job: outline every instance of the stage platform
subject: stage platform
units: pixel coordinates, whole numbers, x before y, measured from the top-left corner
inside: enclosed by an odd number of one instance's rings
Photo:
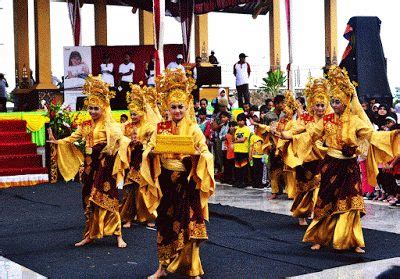
[[[22,120],[26,121],[26,127],[27,131],[31,134],[33,143],[36,143],[37,146],[45,146],[46,134],[45,124],[49,122],[49,118],[46,115],[46,111],[36,111],[34,112],[14,112],[0,113],[0,120]],[[119,111],[113,111],[112,114],[114,119],[119,123],[121,114],[125,114],[129,116],[130,115],[128,110],[123,110]],[[87,114],[87,112],[73,112],[72,115],[74,116],[78,113]]]

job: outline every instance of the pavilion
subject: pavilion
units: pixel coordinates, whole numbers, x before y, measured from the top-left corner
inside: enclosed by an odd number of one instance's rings
[[[262,7],[261,14],[269,14],[270,63],[270,70],[280,69],[281,53],[280,14],[282,1],[278,0],[194,0],[194,31],[195,35],[194,42],[196,56],[203,56],[208,53],[208,12],[215,12],[239,13],[252,15],[257,7]],[[32,102],[38,102],[37,96],[49,95],[53,92],[57,92],[57,88],[51,82],[51,49],[50,24],[50,0],[35,0],[34,10],[35,32],[36,79],[37,83],[32,87],[16,88],[15,93]],[[95,28],[95,45],[107,46],[107,5],[130,6],[139,13],[139,40],[141,45],[154,45],[153,26],[152,1],[146,0],[80,0],[81,5],[94,4]],[[13,0],[14,8],[15,61],[16,73],[21,77],[30,76],[28,26],[28,0]],[[337,62],[337,0],[324,0],[325,14],[325,56],[326,66]],[[179,0],[165,0],[165,4],[173,16],[179,4]],[[65,2],[68,0],[51,0],[59,2]]]

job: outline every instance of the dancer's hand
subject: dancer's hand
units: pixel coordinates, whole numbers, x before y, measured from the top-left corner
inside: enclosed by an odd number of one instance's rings
[[[55,144],[58,144],[58,140],[56,140],[52,132],[51,128],[48,128],[49,140],[47,140],[47,142]]]

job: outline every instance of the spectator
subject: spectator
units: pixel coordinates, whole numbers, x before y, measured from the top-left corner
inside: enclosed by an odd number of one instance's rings
[[[122,114],[120,117],[120,123],[126,123],[124,122],[128,121],[128,116],[126,114]]]
[[[219,64],[218,60],[215,56],[215,51],[213,50],[211,50],[211,55],[209,57],[209,63],[214,64],[212,65],[217,65]]]
[[[201,66],[201,64],[202,60],[200,56],[197,56],[195,61],[195,65],[191,70],[192,73],[192,77],[196,80],[196,84],[197,88],[193,90],[192,89],[192,94],[195,102],[197,102],[199,99],[199,89],[202,85],[197,80],[198,74],[198,70]]]
[[[113,63],[110,63],[110,55],[107,53],[106,52],[103,56],[103,61],[101,65],[100,63],[100,69],[102,76],[103,81],[105,81],[110,87],[114,87],[114,77],[113,75],[114,67]]]
[[[208,109],[207,108],[208,104],[208,100],[204,98],[200,100],[200,108]]]
[[[234,146],[233,142],[237,124],[238,123],[234,121],[230,121],[232,122],[229,122],[229,130],[225,137],[226,157],[225,156],[224,167],[224,171],[221,182],[229,184],[233,184],[234,182],[234,167],[235,163]]]
[[[146,67],[145,74],[147,81],[147,86],[151,87],[155,87],[155,59],[153,55],[150,58],[150,59],[149,63],[146,63]]]
[[[263,154],[263,149],[264,141],[260,132],[260,130],[257,125],[255,128],[254,133],[256,134],[251,135],[250,142],[249,160],[250,162],[253,187],[254,188],[262,188],[264,187],[262,182],[263,174],[263,164],[262,160]]]
[[[186,72],[185,68],[182,64],[183,60],[183,56],[182,54],[178,54],[176,58],[176,61],[171,62],[167,65],[167,69],[174,69],[183,71],[184,73]]]
[[[224,172],[224,167],[226,163],[226,155],[227,149],[225,141],[226,139],[226,135],[228,134],[229,130],[229,126],[230,114],[226,111],[224,111],[219,114],[220,122],[219,127],[220,125],[220,130],[218,135],[219,139],[219,143],[220,143],[217,149],[218,153],[219,152],[218,156],[220,159],[221,171]],[[220,175],[221,180],[223,177],[223,175]]]
[[[388,109],[386,105],[379,105],[377,112],[377,115],[374,121],[374,124],[377,126],[380,131],[385,129],[385,127],[384,127],[386,123],[386,118],[388,115]]]
[[[242,52],[239,56],[239,61],[234,65],[233,69],[233,73],[236,78],[236,87],[238,95],[238,97],[239,107],[243,107],[244,102],[245,103],[249,103],[250,101],[249,88],[249,79],[251,71],[250,65],[246,62],[246,58],[247,56],[243,53]],[[244,97],[244,101],[243,103],[243,99]]]
[[[127,105],[126,100],[126,92],[130,91],[130,83],[133,83],[133,79],[135,70],[135,65],[132,61],[131,63],[131,58],[129,53],[125,53],[124,56],[124,61],[119,66],[119,76],[120,80],[119,85],[119,92],[115,99],[111,101],[112,105],[112,109],[126,109]],[[113,105],[115,102],[115,106]]]
[[[204,135],[206,139],[207,145],[208,146],[210,151],[211,151],[211,128],[210,121],[206,119],[207,115],[207,112],[205,108],[200,108],[198,112],[198,124]]]
[[[278,95],[274,98],[273,102],[274,106],[274,110],[269,111],[265,116],[264,121],[266,125],[270,125],[272,123],[270,122],[275,122],[279,120],[284,114],[283,110],[285,106],[285,97],[282,95]]]
[[[235,132],[234,141],[235,165],[235,183],[233,186],[240,188],[246,187],[245,182],[246,178],[248,174],[248,162],[250,130],[245,124],[246,120],[244,113],[240,113],[237,117],[238,126]]]
[[[0,112],[7,112],[7,106],[6,108],[7,98],[7,92],[6,88],[8,87],[8,84],[3,73],[0,73]]]

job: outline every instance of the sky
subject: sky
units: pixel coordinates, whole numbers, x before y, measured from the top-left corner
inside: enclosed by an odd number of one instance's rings
[[[217,13],[209,13],[209,50],[213,49],[222,65],[223,79],[223,85],[234,87],[234,77],[232,73],[232,66],[238,59],[238,54],[244,51],[248,56],[247,61],[252,66],[251,87],[260,86],[269,68],[269,16],[260,16],[255,20],[249,15],[244,15]],[[309,74],[317,77],[322,75],[321,69],[325,63],[324,30],[324,0],[292,0],[292,12],[293,52],[294,62],[293,69],[300,70],[300,81],[296,83],[299,87],[303,87]],[[342,37],[348,20],[353,16],[377,16],[382,20],[381,37],[385,55],[388,63],[388,76],[391,89],[400,86],[399,68],[400,64],[400,53],[396,35],[400,20],[398,13],[400,9],[400,0],[337,0],[338,60],[341,58],[348,41]],[[52,2],[50,14],[51,18],[51,39],[52,71],[54,75],[60,78],[63,74],[63,47],[72,45],[73,41],[66,3]],[[108,45],[139,45],[138,20],[138,14],[132,14],[130,7],[107,6],[108,32]],[[14,65],[13,0],[0,0],[0,23],[3,27],[0,39],[0,72],[4,72],[10,84],[10,88],[14,88]],[[81,10],[82,20],[82,45],[94,45],[94,10],[93,5],[85,4]],[[182,43],[180,25],[174,18],[166,18],[165,43]],[[281,65],[284,70],[288,61],[287,32],[283,0],[281,0]],[[29,34],[31,69],[35,63],[33,0],[28,0],[30,25]],[[194,52],[192,43],[192,60],[194,60]]]

